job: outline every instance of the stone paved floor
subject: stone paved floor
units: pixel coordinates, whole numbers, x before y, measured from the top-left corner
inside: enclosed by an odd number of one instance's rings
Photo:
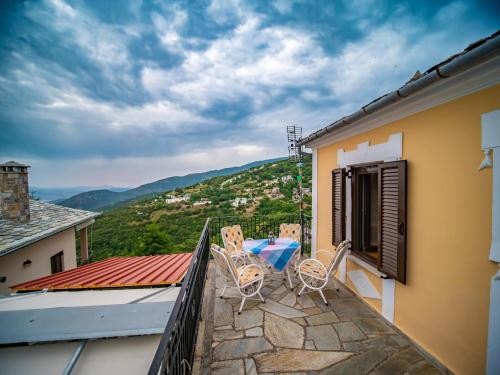
[[[207,299],[203,302],[214,309],[208,315],[213,321],[203,323],[210,328],[205,331],[205,348],[198,347],[198,357],[205,357],[206,367],[201,372],[215,375],[296,374],[442,374],[409,343],[408,339],[396,331],[375,312],[343,286],[338,293],[333,287],[324,291],[330,305],[323,303],[318,293],[314,292],[297,297],[297,288],[292,291],[286,287],[282,274],[268,272],[262,292],[266,302],[247,301],[242,313],[238,316],[240,298],[231,298],[237,291],[227,289],[224,299],[219,298],[224,284],[220,277],[212,277],[211,283],[216,285],[216,293],[211,293],[211,305]],[[298,285],[299,280],[294,278],[294,285]],[[209,284],[206,289],[215,287]]]

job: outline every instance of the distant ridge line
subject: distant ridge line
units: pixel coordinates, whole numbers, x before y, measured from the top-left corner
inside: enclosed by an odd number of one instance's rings
[[[181,176],[173,176],[142,185],[125,191],[117,192],[106,189],[92,190],[77,194],[69,198],[57,202],[57,204],[67,207],[97,211],[110,209],[122,204],[130,202],[139,199],[145,198],[154,194],[181,188],[187,187],[211,178],[216,177],[229,175],[263,165],[285,160],[286,157],[275,158],[252,162],[239,166],[194,173]]]

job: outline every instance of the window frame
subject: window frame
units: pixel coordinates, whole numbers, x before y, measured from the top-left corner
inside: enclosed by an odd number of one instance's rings
[[[50,257],[51,273],[51,274],[55,274],[64,271],[64,251],[61,250],[55,254]],[[60,268],[60,270],[57,269]]]
[[[348,175],[351,180],[350,189],[351,187],[351,254],[372,266],[379,268],[379,261],[371,257],[360,250],[356,249],[357,241],[357,229],[359,212],[357,212],[358,202],[358,193],[357,188],[358,182],[355,173],[355,169],[364,168],[372,168],[376,171],[378,180],[378,173],[379,165],[385,163],[382,161],[374,161],[372,162],[366,162],[345,166],[348,171]],[[378,260],[381,256],[381,251],[380,244],[377,245]],[[383,229],[379,226],[379,235]],[[378,188],[380,191],[380,185],[377,181]],[[363,173],[367,175],[372,173]]]

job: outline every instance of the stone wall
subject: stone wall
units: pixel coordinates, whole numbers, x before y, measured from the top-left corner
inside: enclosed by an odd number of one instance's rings
[[[27,169],[23,168],[24,171],[20,172],[8,172],[0,170],[0,198],[1,218],[4,219],[17,220],[23,222],[30,220],[29,200],[29,190]]]

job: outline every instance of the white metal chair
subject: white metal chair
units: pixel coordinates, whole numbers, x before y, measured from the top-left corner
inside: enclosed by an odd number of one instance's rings
[[[317,254],[322,253],[327,254],[331,259],[327,267],[323,263],[316,259],[307,259],[301,262],[298,269],[299,277],[303,284],[302,288],[298,294],[300,296],[307,287],[313,291],[318,291],[326,305],[329,305],[323,293],[323,290],[327,284],[330,276],[334,274],[351,245],[349,241],[347,240],[340,243],[336,249],[335,254],[331,254],[330,252],[322,250],[318,251]],[[333,276],[332,280],[336,286],[337,285]]]
[[[227,250],[232,258],[236,260],[243,259],[243,265],[247,264],[247,260],[249,260],[249,254],[243,250],[243,243],[244,241],[243,232],[240,225],[238,223],[237,225],[229,226],[221,228],[221,234],[224,244],[225,249]],[[252,238],[248,238],[248,240],[252,240]]]
[[[228,253],[226,249],[222,248],[214,244],[211,247],[211,252],[213,256],[219,272],[225,280],[225,284],[221,296],[223,299],[227,286],[230,284],[234,284],[237,288],[242,298],[242,301],[237,314],[240,314],[246,300],[257,295],[263,303],[266,303],[260,292],[263,285],[265,273],[259,265],[251,264],[239,267],[236,267],[232,256]]]

